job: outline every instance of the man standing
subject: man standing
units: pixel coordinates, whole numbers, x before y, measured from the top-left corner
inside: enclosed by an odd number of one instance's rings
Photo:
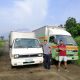
[[[50,69],[50,63],[51,51],[49,44],[48,45],[47,40],[44,40],[43,48],[44,54],[44,68],[46,69]]]
[[[62,40],[60,40],[60,44],[58,45],[59,53],[59,60],[58,67],[58,71],[60,71],[60,67],[62,59],[64,61],[65,71],[69,71],[67,69],[67,59],[66,50],[66,46]]]

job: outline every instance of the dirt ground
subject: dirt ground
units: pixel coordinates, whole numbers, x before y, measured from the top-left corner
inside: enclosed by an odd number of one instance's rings
[[[0,58],[0,80],[80,80],[80,66],[79,66],[72,64],[68,64],[68,68],[69,72],[67,72],[65,71],[63,66],[61,66],[61,71],[59,72],[58,73],[57,69],[55,65],[51,65],[51,69],[49,70],[44,69],[42,65],[38,65],[28,66],[24,66],[11,69],[9,56],[7,50]],[[7,47],[6,45],[5,47]]]

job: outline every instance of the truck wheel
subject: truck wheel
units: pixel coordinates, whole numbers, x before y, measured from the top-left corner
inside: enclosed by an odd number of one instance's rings
[[[15,68],[16,67],[11,65],[11,69]]]
[[[76,64],[78,62],[76,61],[71,61],[71,64]]]

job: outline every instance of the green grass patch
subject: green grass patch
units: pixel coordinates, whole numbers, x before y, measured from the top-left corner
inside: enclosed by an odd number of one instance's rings
[[[6,41],[0,40],[0,48],[2,48],[4,46],[5,42]]]
[[[0,57],[3,56],[4,52],[3,48],[5,44],[5,41],[4,40],[0,40]]]

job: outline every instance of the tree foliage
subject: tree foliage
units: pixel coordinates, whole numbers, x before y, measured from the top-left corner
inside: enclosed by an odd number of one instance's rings
[[[77,23],[76,19],[72,17],[69,17],[65,24],[65,27],[68,32],[69,32],[75,37],[80,35],[80,23]]]

